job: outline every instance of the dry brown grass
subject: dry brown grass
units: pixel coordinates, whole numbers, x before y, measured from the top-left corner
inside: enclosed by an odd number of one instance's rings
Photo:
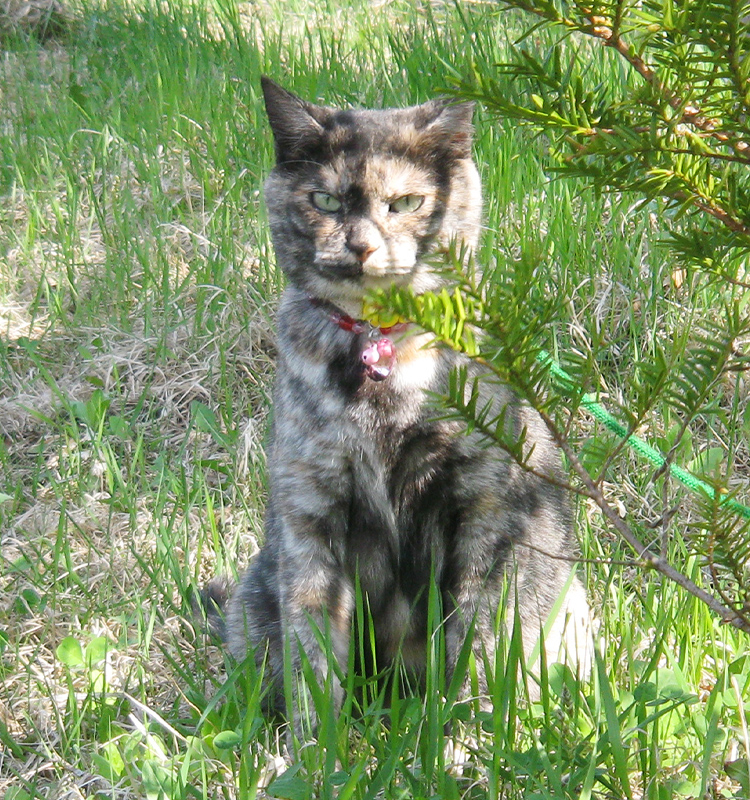
[[[186,154],[178,149],[157,153],[159,198],[137,172],[131,144],[114,143],[115,163],[84,177],[67,174],[53,146],[48,154],[49,182],[42,192],[18,184],[0,198],[0,222],[4,227],[0,257],[0,445],[8,478],[19,490],[11,502],[0,503],[0,629],[9,635],[0,666],[0,723],[23,748],[0,753],[0,794],[28,785],[50,798],[80,798],[104,791],[108,797],[141,797],[138,788],[121,789],[81,769],[96,749],[96,736],[87,731],[83,754],[71,739],[71,703],[82,709],[91,699],[91,670],[68,670],[55,652],[67,635],[86,643],[102,635],[112,644],[102,668],[109,696],[122,709],[117,721],[125,732],[140,731],[149,719],[168,739],[175,735],[158,721],[188,714],[190,702],[173,664],[192,665],[209,698],[223,675],[223,655],[193,628],[182,589],[169,576],[169,560],[199,585],[220,570],[240,569],[254,551],[262,526],[259,477],[273,359],[273,303],[261,304],[251,288],[258,271],[257,247],[237,242],[233,263],[223,273],[234,288],[211,315],[210,330],[199,310],[201,288],[194,275],[219,256],[209,232],[213,207],[206,207],[203,184],[192,175]],[[135,243],[163,253],[174,292],[170,308],[153,312],[153,298],[135,296],[130,320],[119,320],[102,287],[101,275],[113,253],[109,235],[126,212]],[[26,136],[16,120],[26,86],[58,91],[72,80],[67,50],[53,43],[36,52],[9,53],[1,65],[0,126]],[[43,38],[59,30],[57,3],[25,3],[10,2],[0,8],[0,37],[14,26]],[[108,399],[108,415],[128,420],[129,436],[107,440],[117,449],[117,466],[107,462],[107,450],[75,411],[98,393]],[[233,406],[233,447],[195,423],[195,403],[211,408],[226,434],[220,403],[229,395]],[[157,459],[164,457],[168,473],[216,498],[214,507],[187,500],[161,481]],[[39,294],[44,286],[65,304],[62,321]],[[137,288],[141,266],[134,261],[124,268]],[[76,285],[70,287],[63,264],[76,264]],[[154,624],[148,640],[132,633],[143,624]],[[70,251],[63,253],[60,232],[70,231]],[[155,205],[173,209],[173,218],[159,216]],[[126,488],[112,491],[113,469]],[[217,531],[226,553],[214,549],[213,531]],[[74,313],[82,303],[88,313]]]
[[[7,670],[0,701],[0,720],[15,740],[26,745],[22,754],[5,753],[0,760],[0,792],[18,784],[19,776],[52,798],[87,797],[96,788],[109,791],[113,788],[78,769],[82,754],[68,742],[71,700],[83,709],[91,699],[91,673],[87,670],[67,670],[55,652],[67,635],[77,637],[83,645],[95,637],[104,637],[112,644],[104,664],[99,666],[105,676],[108,697],[124,709],[119,722],[124,731],[140,730],[139,725],[173,715],[177,708],[184,717],[190,704],[173,663],[193,664],[197,674],[203,675],[205,697],[210,697],[223,678],[223,657],[216,646],[205,646],[190,617],[179,613],[185,602],[174,585],[154,586],[150,568],[158,562],[159,530],[167,523],[180,534],[171,539],[172,557],[196,575],[200,585],[216,571],[215,553],[197,544],[216,523],[224,538],[242,542],[243,559],[252,554],[260,520],[254,510],[228,505],[209,520],[205,508],[191,508],[187,514],[173,506],[155,506],[152,497],[143,496],[131,510],[113,511],[110,494],[103,492],[82,496],[79,506],[48,489],[1,534],[3,568],[0,573],[0,617],[4,628],[9,621],[12,647],[6,655]],[[156,622],[147,644],[132,632],[135,619],[147,625],[155,616]],[[122,797],[141,796],[131,791],[116,795]],[[34,564],[30,569],[18,568],[21,563]]]
[[[58,0],[0,0],[0,40],[3,36],[12,35],[33,35],[42,41],[61,36],[68,32],[73,22],[73,15],[69,7]]]

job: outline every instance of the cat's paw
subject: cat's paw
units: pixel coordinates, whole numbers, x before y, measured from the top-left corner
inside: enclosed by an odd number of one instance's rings
[[[465,735],[461,737],[454,734],[447,739],[444,749],[444,762],[446,771],[454,777],[462,777],[464,773],[473,763],[473,754],[476,750],[476,741],[471,737]]]

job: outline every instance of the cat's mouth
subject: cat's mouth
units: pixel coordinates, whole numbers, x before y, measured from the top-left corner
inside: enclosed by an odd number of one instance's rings
[[[361,316],[362,303],[369,292],[380,290],[386,290],[392,287],[406,287],[411,286],[416,289],[417,268],[416,266],[397,269],[389,269],[387,273],[380,273],[375,275],[361,272],[357,275],[335,276],[326,273],[320,274],[319,279],[308,283],[307,290],[312,296],[332,302],[354,317]]]
[[[416,271],[416,267],[405,267],[401,268],[391,268],[385,273],[371,274],[366,271],[362,274],[361,279],[362,284],[369,288],[382,288],[390,286],[391,284],[404,285],[410,282]]]
[[[356,261],[349,262],[333,261],[329,262],[322,259],[316,259],[317,270],[329,280],[380,281],[403,280],[408,278],[417,270],[417,263],[407,265],[390,265],[361,263]]]
[[[368,293],[393,288],[410,289],[419,295],[423,292],[436,290],[442,284],[442,280],[418,261],[411,265],[397,267],[391,266],[381,269],[369,269],[367,264],[361,265],[357,273],[323,268],[319,263],[315,275],[308,274],[305,289],[311,296],[330,301],[357,319],[361,314],[362,304]]]
[[[344,264],[329,264],[318,262],[317,266],[319,275],[328,282],[333,283],[344,284],[350,289],[354,288],[366,291],[373,289],[386,288],[393,284],[399,286],[406,286],[410,284],[418,271],[418,265],[377,267],[359,264],[354,265]]]

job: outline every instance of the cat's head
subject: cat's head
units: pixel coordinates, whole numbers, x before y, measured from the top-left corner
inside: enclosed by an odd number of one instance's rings
[[[392,284],[411,285],[418,291],[436,288],[440,282],[424,257],[454,241],[475,248],[482,206],[479,176],[471,156],[472,104],[437,100],[405,109],[365,110],[339,110],[310,104],[263,77],[265,103],[275,142],[277,163],[266,182],[265,194],[277,257],[291,283],[315,296],[336,303],[355,316],[366,290]]]

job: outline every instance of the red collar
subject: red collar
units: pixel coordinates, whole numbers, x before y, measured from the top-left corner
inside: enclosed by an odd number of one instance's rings
[[[365,375],[375,381],[383,381],[389,376],[396,362],[396,347],[389,335],[405,332],[410,326],[409,322],[399,322],[393,325],[385,327],[376,327],[366,320],[358,320],[348,315],[332,303],[310,296],[310,301],[314,306],[324,310],[329,319],[341,329],[358,335],[365,334],[366,336],[360,355],[360,361],[364,365]]]

